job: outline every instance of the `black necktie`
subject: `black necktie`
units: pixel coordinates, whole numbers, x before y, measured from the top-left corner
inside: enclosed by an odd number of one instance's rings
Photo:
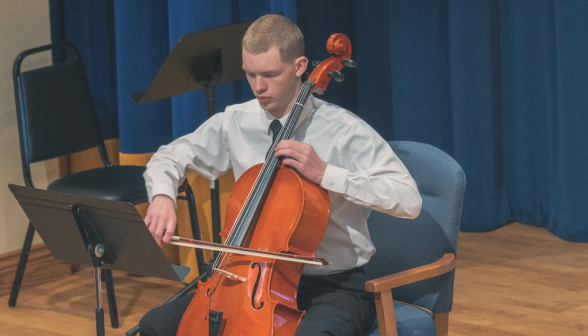
[[[270,128],[273,134],[272,144],[273,144],[282,128],[282,125],[278,119],[275,119],[271,122],[270,127]]]
[[[270,125],[270,129],[271,129],[273,135],[272,144],[275,142],[278,135],[282,128],[282,125],[278,119],[274,119],[271,123]],[[267,160],[269,155],[272,147],[271,145],[270,147],[267,154],[266,155],[266,162]]]

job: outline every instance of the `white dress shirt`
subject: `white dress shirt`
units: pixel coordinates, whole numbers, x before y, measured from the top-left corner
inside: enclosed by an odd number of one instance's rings
[[[320,185],[329,192],[331,208],[329,223],[315,254],[328,260],[333,265],[325,266],[305,265],[304,274],[331,274],[363,265],[368,262],[375,251],[368,232],[367,219],[372,209],[403,218],[415,218],[419,214],[422,202],[416,184],[403,164],[385,141],[366,123],[354,114],[335,105],[327,103],[311,95],[306,104],[299,123],[291,139],[312,145],[318,155],[328,165]],[[232,168],[236,180],[251,166],[264,162],[265,155],[272,142],[272,135],[269,125],[276,118],[268,111],[261,108],[256,99],[244,103],[227,107],[224,113],[218,113],[203,124],[196,131],[159,148],[149,162],[144,176],[150,201],[155,195],[164,194],[176,200],[178,187],[185,177],[187,172],[196,173],[214,181]],[[279,119],[284,126],[288,116]]]

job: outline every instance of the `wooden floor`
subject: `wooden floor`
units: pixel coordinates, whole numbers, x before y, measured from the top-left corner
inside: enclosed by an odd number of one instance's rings
[[[588,244],[563,241],[544,229],[513,223],[499,229],[485,233],[460,233],[458,249],[453,311],[450,315],[450,335],[457,336],[481,335],[521,336],[526,335],[557,336],[588,335]]]
[[[546,230],[518,224],[510,224],[500,229],[486,233],[460,233],[453,311],[450,315],[450,336],[486,335],[515,336],[532,335],[588,335],[588,244],[564,242]],[[94,311],[95,305],[92,269],[83,269],[77,274],[57,281],[21,291],[16,308],[8,308],[8,296],[0,296],[0,335],[95,335]],[[106,312],[106,335],[123,335],[127,330],[135,325],[146,311],[164,302],[183,286],[170,281],[139,277],[133,277],[115,271],[116,292],[121,326],[117,329],[110,328],[108,316]]]

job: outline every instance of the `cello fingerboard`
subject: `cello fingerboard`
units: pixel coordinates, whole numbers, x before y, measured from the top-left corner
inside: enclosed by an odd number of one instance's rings
[[[279,158],[269,154],[249,197],[238,218],[235,224],[232,232],[227,239],[227,244],[241,247],[249,231],[254,228],[254,224],[258,218],[276,173],[280,160]],[[290,138],[296,123],[305,103],[315,84],[307,81],[303,85],[287,119],[286,123],[282,128],[276,139],[270,148],[269,153],[274,153],[276,145],[281,141]],[[221,256],[219,255],[218,261]]]

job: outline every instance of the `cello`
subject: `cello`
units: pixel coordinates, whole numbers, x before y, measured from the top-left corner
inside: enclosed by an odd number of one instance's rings
[[[212,265],[213,275],[205,282],[201,282],[181,321],[177,334],[181,336],[198,335],[220,336],[243,335],[294,335],[305,312],[298,310],[296,299],[298,283],[305,263],[329,264],[325,260],[314,255],[328,224],[330,208],[329,196],[326,190],[300,176],[292,169],[282,165],[280,158],[271,155],[280,141],[291,137],[306,101],[316,88],[325,90],[331,79],[342,82],[343,76],[339,71],[346,66],[355,67],[355,62],[351,60],[351,44],[346,35],[333,33],[327,41],[327,51],[334,55],[318,65],[303,84],[285,124],[272,145],[264,163],[249,168],[238,180],[232,189],[227,208],[225,226],[221,233],[225,239],[223,247]],[[174,240],[195,241],[174,236]],[[216,249],[215,244],[209,243],[208,249]]]

